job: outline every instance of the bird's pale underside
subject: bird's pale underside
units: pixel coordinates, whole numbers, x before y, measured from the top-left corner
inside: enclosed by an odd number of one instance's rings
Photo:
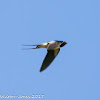
[[[44,44],[34,45],[25,45],[28,46],[37,46],[34,48],[30,48],[32,49],[45,48],[47,49],[47,54],[44,59],[44,60],[40,69],[40,72],[46,69],[52,62],[58,54],[60,50],[60,47],[62,47],[67,44],[66,42],[62,41],[49,41],[51,42],[42,43]]]

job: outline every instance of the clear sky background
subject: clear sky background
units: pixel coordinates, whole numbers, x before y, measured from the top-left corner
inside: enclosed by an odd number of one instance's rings
[[[100,100],[100,42],[100,0],[0,0],[0,95],[25,95],[40,94],[44,94],[44,98],[40,98],[39,100]],[[67,42],[68,44],[62,48],[56,59],[54,61],[46,70],[40,73],[39,71],[43,60],[46,54],[46,49],[28,50],[22,50],[24,44],[40,44],[52,40],[62,40]],[[14,100],[18,100],[18,98],[12,98]],[[10,98],[6,100],[12,100]],[[29,100],[33,100],[31,97]],[[39,99],[34,99],[37,100]]]

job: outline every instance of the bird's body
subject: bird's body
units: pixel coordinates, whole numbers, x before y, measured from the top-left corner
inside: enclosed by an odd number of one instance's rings
[[[50,49],[54,49],[54,46],[56,46],[55,43],[55,41],[49,41],[51,42],[42,43],[44,44],[35,45],[33,45],[37,47],[35,48],[47,48],[47,50],[49,46],[49,48],[52,47],[48,44],[51,44],[53,47]]]
[[[55,58],[58,54],[60,50],[60,47],[62,47],[66,44],[68,44],[66,42],[62,41],[50,41],[42,44],[36,45],[32,45],[30,46],[35,46],[37,47],[31,49],[45,48],[47,49],[47,54],[44,60],[40,69],[40,72],[47,68]]]

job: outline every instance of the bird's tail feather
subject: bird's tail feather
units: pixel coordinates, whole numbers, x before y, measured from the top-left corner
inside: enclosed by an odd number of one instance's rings
[[[21,45],[24,46],[37,46],[35,45]]]
[[[37,46],[34,48],[24,48],[23,50],[35,49],[41,48],[41,45],[22,45],[25,46]]]

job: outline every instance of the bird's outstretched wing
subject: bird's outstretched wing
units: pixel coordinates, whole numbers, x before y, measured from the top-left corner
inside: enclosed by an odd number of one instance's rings
[[[43,62],[41,67],[40,72],[47,68],[55,58],[59,52],[60,51],[60,47],[59,49],[51,50],[47,50],[47,54]]]

